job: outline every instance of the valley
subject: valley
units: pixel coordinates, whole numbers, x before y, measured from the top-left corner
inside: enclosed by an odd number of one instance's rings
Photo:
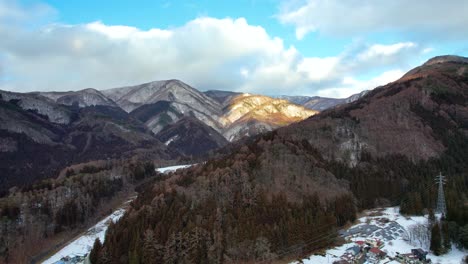
[[[104,1],[0,0],[0,264],[468,264],[468,34],[468,0],[404,0],[380,1],[373,0],[187,1]]]
[[[467,209],[468,112],[466,100],[468,96],[467,58],[446,56],[433,58],[393,82],[345,99],[306,97],[274,97],[223,91],[200,91],[178,80],[160,81],[102,91],[87,89],[80,91],[19,93],[0,91],[0,146],[2,194],[0,201],[0,263],[24,263],[50,256],[46,263],[54,263],[67,256],[81,260],[86,253],[93,264],[126,263],[263,263],[304,259],[304,263],[322,263],[324,258],[311,253],[327,251],[326,262],[344,257],[356,239],[377,238],[386,243],[381,249],[394,259],[397,251],[410,252],[413,246],[403,234],[411,229],[406,217],[419,221],[433,209],[438,193],[432,182],[441,171],[449,177],[445,187],[446,213],[443,218],[430,224],[431,231],[439,225],[444,235],[437,245],[419,245],[432,259],[443,261],[444,257],[460,261],[466,247]],[[366,237],[343,236],[342,229],[354,233],[360,225],[356,221],[366,222],[373,231]],[[364,211],[373,214],[363,218],[358,215]],[[57,247],[62,248],[50,257]],[[96,237],[101,243],[93,244]]]
[[[124,215],[129,205],[137,196],[131,196],[128,200],[123,203],[119,208],[90,228],[85,232],[72,240],[62,248],[60,249],[51,256],[40,262],[44,264],[49,264],[60,263],[60,261],[67,261],[70,263],[84,263],[85,259],[88,255],[92,248],[96,239],[104,242],[106,231],[111,222],[115,223]],[[173,166],[158,168],[155,170],[160,173],[168,173],[180,169],[190,167],[190,165],[179,165],[177,166]]]
[[[432,59],[394,82],[373,90],[354,102],[329,109],[303,121],[254,137],[201,164],[170,174],[164,182],[156,183],[140,194],[129,211],[116,225],[109,229],[105,243],[96,251],[98,264],[104,259],[124,259],[130,262],[154,263],[165,262],[187,263],[192,259],[202,263],[245,263],[284,258],[305,258],[308,253],[333,246],[339,238],[338,231],[356,220],[358,211],[397,204],[402,215],[423,215],[425,210],[433,210],[437,191],[432,183],[441,170],[451,176],[445,190],[447,209],[446,218],[432,225],[432,231],[451,227],[453,232],[444,231],[444,244],[435,243],[430,249],[437,255],[449,254],[454,244],[464,248],[466,221],[466,201],[460,202],[466,195],[466,169],[467,163],[466,114],[467,80],[460,69],[466,67],[465,58],[445,57]],[[306,242],[323,237],[329,238],[312,244]],[[121,239],[130,235],[130,240]]]

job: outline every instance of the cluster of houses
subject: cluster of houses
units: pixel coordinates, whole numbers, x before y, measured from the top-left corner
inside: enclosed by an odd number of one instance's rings
[[[420,249],[412,249],[411,252],[412,253],[400,254],[398,252],[394,259],[400,263],[417,264],[431,263],[431,260],[426,258],[428,252],[425,251],[419,248]]]
[[[352,247],[348,248],[344,254],[340,256],[340,260],[334,262],[334,264],[346,264],[357,263],[361,264],[366,262],[371,263],[377,263],[386,257],[386,253],[380,249],[384,246],[383,242],[377,239],[366,239],[366,241],[355,241],[355,243]]]
[[[381,250],[384,244],[381,240],[377,239],[366,239],[366,241],[355,241],[355,244],[347,249],[345,253],[341,257],[340,255],[340,260],[334,262],[334,264],[362,264],[367,263],[371,264],[384,263],[394,264],[398,263],[411,264],[421,264],[430,263],[430,259],[426,259],[427,252],[421,249],[412,249],[411,253],[405,254],[399,254],[398,252],[396,256],[388,256],[387,253]]]

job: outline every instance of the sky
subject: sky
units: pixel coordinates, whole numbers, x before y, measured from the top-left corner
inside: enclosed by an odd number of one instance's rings
[[[104,89],[139,84],[159,80],[178,79],[202,91],[216,89],[272,95],[315,95],[341,98],[394,81],[408,71],[435,56],[448,54],[468,56],[468,1],[464,0],[284,0],[193,1],[151,0],[132,1],[128,0],[101,1],[97,0],[0,0],[0,89],[22,92],[37,91],[67,91],[88,88]]]

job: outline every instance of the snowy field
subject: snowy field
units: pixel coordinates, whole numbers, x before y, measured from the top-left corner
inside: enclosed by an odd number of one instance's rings
[[[93,245],[96,238],[99,238],[102,242],[104,239],[105,233],[111,220],[115,222],[123,216],[126,210],[122,208],[117,210],[94,226],[87,230],[87,232],[63,248],[58,252],[42,263],[45,264],[52,264],[58,262],[61,258],[66,257],[83,256],[87,254],[91,251]]]
[[[368,238],[377,238],[384,242],[384,246],[380,248],[390,256],[395,256],[396,252],[403,253],[410,253],[413,248],[421,248],[426,251],[429,251],[428,244],[423,246],[416,244],[411,245],[407,238],[408,228],[416,224],[427,224],[427,217],[423,216],[418,216],[406,217],[399,214],[399,208],[397,207],[384,208],[381,212],[378,210],[371,210],[367,212],[367,215],[358,219],[359,223],[349,228],[348,230],[361,226],[374,225],[378,226],[379,230],[373,231],[370,235],[364,236],[355,235],[348,238],[350,242],[335,248],[327,250],[325,256],[313,255],[306,259],[302,260],[304,264],[328,264],[340,259],[340,256],[346,252],[346,249],[351,247],[356,244],[352,241],[364,241]],[[449,253],[442,256],[436,256],[431,253],[427,254],[427,258],[431,259],[432,263],[451,264],[461,264],[464,256],[468,255],[468,252],[459,250],[454,246]],[[393,240],[388,240],[381,236],[382,230],[386,230],[392,223],[396,223],[406,231],[399,236],[394,236]],[[388,258],[381,261],[381,263],[398,263],[394,261],[391,262]],[[380,221],[382,218],[386,218],[390,221],[387,224]]]
[[[64,257],[84,256],[88,254],[91,250],[93,245],[96,238],[99,238],[102,242],[104,241],[105,233],[111,221],[117,222],[125,213],[125,208],[120,208],[94,226],[87,230],[84,234],[73,241],[59,251],[48,259],[41,263],[46,264],[52,264],[60,261]],[[193,165],[177,165],[179,166],[174,166],[159,168],[155,170],[161,173],[167,173],[178,169],[187,168]],[[130,202],[132,200],[125,202],[124,205]]]

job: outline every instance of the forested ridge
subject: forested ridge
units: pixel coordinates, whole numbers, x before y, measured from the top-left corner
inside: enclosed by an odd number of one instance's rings
[[[132,203],[132,207],[122,221],[110,226],[105,243],[96,255],[97,263],[214,263],[270,260],[284,253],[291,254],[306,252],[333,244],[336,236],[337,227],[355,219],[356,210],[353,195],[348,190],[348,183],[337,179],[322,167],[327,164],[308,143],[285,140],[272,133],[261,137],[251,145],[242,147],[236,153],[186,170],[174,173],[166,180],[149,187]]]
[[[48,251],[55,245],[60,246],[64,239],[69,239],[83,229],[109,213],[134,193],[134,187],[149,180],[164,177],[154,171],[154,164],[150,162],[122,160],[118,161],[92,162],[79,166],[70,167],[60,178],[43,180],[32,185],[21,188],[13,188],[8,196],[0,198],[0,263],[27,263],[32,260],[37,261],[44,257],[43,253]]]
[[[420,214],[435,206],[436,190],[433,179],[439,169],[454,165],[459,168],[456,172],[449,170],[451,183],[446,186],[448,212],[447,219],[457,231],[467,225],[467,206],[459,202],[461,196],[466,198],[468,186],[465,161],[450,159],[451,148],[444,154],[444,158],[415,163],[400,155],[383,158],[375,158],[364,155],[361,165],[353,168],[339,162],[323,160],[313,148],[305,142],[292,142],[281,139],[274,132],[261,138],[251,145],[230,156],[172,174],[168,180],[150,187],[141,194],[123,220],[110,227],[104,244],[97,254],[97,263],[230,263],[270,260],[282,257],[299,256],[335,243],[337,228],[355,219],[356,211],[369,208],[401,204],[403,213]],[[295,167],[297,162],[304,162],[304,155],[309,155],[314,165],[306,169]],[[468,148],[454,143],[466,156]],[[304,178],[310,177],[311,182],[301,186],[300,182],[307,182]],[[454,235],[453,241],[458,244],[464,243]],[[288,154],[283,150],[288,146],[294,146]],[[466,138],[460,138],[462,144],[468,142]],[[269,164],[267,158],[274,157]]]
[[[220,155],[202,164],[174,173],[166,180],[147,187],[139,196],[122,220],[109,228],[105,243],[97,245],[93,251],[93,263],[251,263],[283,258],[299,257],[336,242],[336,229],[355,219],[357,210],[382,206],[401,205],[402,213],[421,214],[434,209],[436,196],[434,178],[441,172],[449,178],[446,190],[448,213],[444,221],[452,229],[450,239],[458,246],[467,246],[464,234],[468,221],[467,193],[468,127],[468,77],[461,68],[467,67],[466,63],[445,61],[437,64],[426,64],[410,72],[398,81],[374,90],[356,102],[328,111],[291,126],[228,147]]]

